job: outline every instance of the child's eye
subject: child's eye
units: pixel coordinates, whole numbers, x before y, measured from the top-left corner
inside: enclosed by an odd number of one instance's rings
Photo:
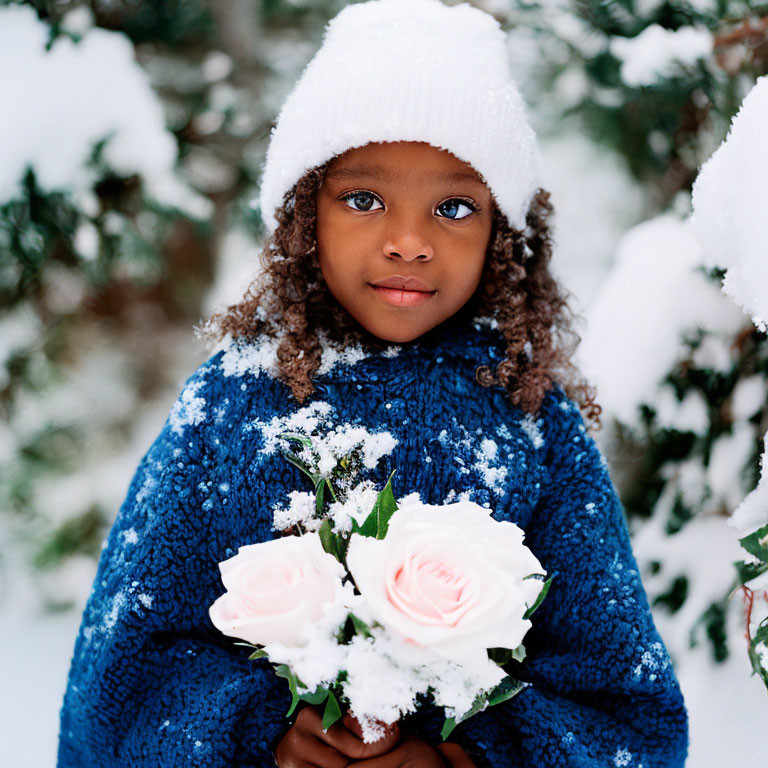
[[[437,210],[441,216],[450,219],[457,220],[465,218],[478,210],[474,204],[467,200],[459,198],[452,198],[438,205]],[[461,215],[457,214],[462,207],[467,209],[467,213]]]
[[[341,198],[351,208],[355,210],[364,211],[379,210],[371,206],[378,200],[372,193],[361,191],[356,191],[347,194]],[[351,204],[346,201],[352,201],[352,204]]]

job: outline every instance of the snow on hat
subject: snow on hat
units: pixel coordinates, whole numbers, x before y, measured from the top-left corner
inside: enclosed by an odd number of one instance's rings
[[[437,0],[374,0],[347,6],[327,24],[321,46],[286,99],[272,132],[262,175],[260,206],[268,234],[276,229],[275,211],[283,204],[283,198],[305,172],[348,150],[371,142],[422,141],[448,151],[474,168],[483,178],[512,227],[522,230],[531,200],[539,185],[540,159],[536,137],[527,120],[524,103],[511,76],[505,45],[507,37],[494,17],[465,3],[450,7]]]

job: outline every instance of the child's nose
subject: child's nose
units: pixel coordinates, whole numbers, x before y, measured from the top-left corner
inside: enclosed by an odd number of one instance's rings
[[[433,258],[434,254],[433,246],[415,217],[402,217],[397,221],[392,223],[387,233],[383,246],[383,253],[390,258],[399,258],[409,262],[414,260],[429,261]]]

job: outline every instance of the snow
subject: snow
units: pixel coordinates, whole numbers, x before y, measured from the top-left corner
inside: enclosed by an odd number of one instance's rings
[[[768,122],[768,76],[759,79],[747,96],[732,123],[727,138],[703,166],[694,185],[692,223],[708,265],[727,269],[722,289],[751,315],[756,326],[765,332],[768,328],[768,263],[765,257],[768,240],[768,218],[764,215],[768,206],[768,191],[765,180],[768,169],[768,144],[765,139]]]
[[[707,402],[699,390],[690,390],[686,391],[682,400],[678,399],[672,387],[663,383],[658,388],[656,397],[651,405],[655,409],[657,422],[670,429],[674,429],[683,432],[688,431],[702,435],[709,430],[709,412]]]
[[[314,470],[327,477],[336,467],[340,459],[353,453],[360,454],[363,466],[373,470],[383,456],[391,454],[398,442],[388,430],[373,433],[363,426],[347,423],[335,423],[330,416],[331,405],[323,401],[316,401],[287,416],[278,416],[267,422],[256,421],[253,425],[261,430],[264,440],[263,453],[271,454],[278,448],[287,448],[287,441],[278,436],[283,432],[298,433],[311,438],[312,447],[304,447],[298,455]]]
[[[243,376],[246,372],[258,376],[262,370],[276,376],[277,350],[280,339],[264,335],[259,337],[252,343],[245,344],[234,342],[229,335],[224,338],[220,344],[225,350],[220,361],[220,369],[224,376]]]
[[[650,521],[634,526],[632,542],[635,555],[641,565],[654,561],[663,563],[662,569],[656,573],[644,568],[642,575],[644,585],[649,594],[662,594],[677,575],[689,576],[688,598],[674,615],[659,605],[653,609],[654,620],[672,659],[675,672],[680,682],[690,719],[691,747],[687,764],[691,768],[716,768],[750,762],[756,750],[762,748],[762,730],[759,725],[768,719],[768,702],[762,682],[753,675],[747,656],[744,635],[744,612],[738,592],[727,603],[726,633],[732,653],[725,662],[716,665],[712,660],[709,641],[701,627],[691,637],[690,628],[709,605],[720,600],[734,578],[733,561],[743,559],[744,552],[739,546],[736,535],[724,516],[704,515],[692,520],[677,534],[668,537],[664,531],[663,515],[656,514]]]
[[[203,386],[205,382],[202,378],[188,384],[181,393],[179,397],[172,407],[169,417],[169,423],[174,433],[182,436],[184,427],[202,423],[206,417],[206,402],[204,398],[198,396],[198,392]]]
[[[677,30],[666,29],[655,23],[648,26],[635,38],[613,37],[610,41],[610,52],[621,61],[621,78],[629,87],[651,86],[659,80],[672,77],[683,67],[691,67],[697,62],[710,56],[713,50],[713,35],[707,28],[684,26]]]
[[[479,691],[490,691],[504,678],[504,671],[494,663],[479,657],[472,662],[466,660],[462,663],[438,657],[424,650],[401,643],[382,630],[374,627],[371,638],[355,636],[349,646],[345,661],[348,678],[343,684],[344,692],[350,703],[350,708],[362,721],[364,740],[373,742],[380,735],[370,721],[377,720],[387,724],[396,721],[401,715],[415,710],[414,698],[418,695],[432,691],[436,705],[446,707],[446,716],[461,716],[471,707]]]
[[[544,186],[551,192],[555,212],[553,217],[555,246],[552,258],[553,271],[574,296],[574,306],[581,314],[590,306],[616,251],[617,246],[627,229],[637,223],[642,216],[644,200],[641,187],[629,174],[625,164],[616,156],[590,142],[581,131],[572,130],[542,137]]]
[[[704,363],[703,354],[708,356],[708,362],[723,361],[715,350],[728,350],[732,338],[744,323],[744,316],[701,271],[703,256],[689,224],[672,214],[665,214],[633,227],[620,242],[614,268],[603,284],[588,314],[587,330],[577,351],[577,360],[587,376],[598,386],[598,400],[606,412],[626,424],[635,424],[638,418],[637,403],[655,404],[659,395],[659,386],[678,358],[682,333],[699,328],[708,329],[711,339],[697,358]],[[691,409],[684,418],[694,420],[695,414]]]
[[[630,765],[632,761],[632,753],[627,750],[623,748],[619,748],[614,756],[614,765],[618,768],[623,768]]]
[[[284,531],[297,524],[301,524],[308,530],[318,530],[321,521],[314,518],[316,508],[315,495],[311,492],[302,492],[294,490],[289,492],[289,504],[287,508],[276,507],[273,511],[273,529],[277,531]]]
[[[0,390],[4,389],[10,382],[10,377],[7,370],[7,363],[14,354],[29,348],[39,339],[43,329],[41,321],[28,304],[19,304],[15,309],[5,312],[0,321]]]
[[[764,450],[760,458],[761,473],[757,487],[753,490],[742,500],[729,519],[729,524],[745,535],[768,523],[768,432],[763,439]]]
[[[538,421],[530,414],[526,414],[521,420],[520,425],[533,444],[534,449],[538,450],[545,444],[539,428],[540,421]]]
[[[46,52],[49,29],[32,7],[13,4],[0,8],[0,69],[5,72],[24,72],[24,77],[5,77],[0,80],[0,98],[5,114],[14,116],[0,123],[0,204],[20,195],[20,183],[27,167],[33,167],[37,182],[45,191],[66,190],[77,196],[91,189],[97,172],[86,166],[96,143],[108,138],[102,154],[106,165],[120,176],[142,175],[147,195],[164,204],[174,205],[199,218],[211,215],[211,203],[193,193],[174,175],[177,153],[175,138],[165,127],[162,106],[152,90],[149,79],[135,60],[133,45],[125,35],[93,27],[84,32],[79,43],[66,36],[58,36]],[[80,234],[92,254],[92,236]],[[51,142],[51,125],[55,125],[56,140]],[[74,18],[70,21],[79,28],[86,25]]]
[[[727,509],[734,510],[740,503],[743,497],[742,484],[739,479],[745,467],[750,466],[754,449],[755,435],[754,426],[745,420],[733,424],[731,432],[717,437],[712,446],[706,476],[708,486],[718,499],[722,499]]]
[[[330,504],[328,511],[333,521],[335,531],[345,533],[351,531],[353,520],[361,525],[372,510],[378,495],[375,485],[369,481],[362,481],[346,492],[344,499]]]
[[[768,398],[768,383],[762,374],[755,375],[743,378],[736,385],[731,396],[731,411],[735,421],[749,418],[763,408]]]

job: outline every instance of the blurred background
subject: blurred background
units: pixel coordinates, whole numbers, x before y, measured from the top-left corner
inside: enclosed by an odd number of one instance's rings
[[[209,354],[192,329],[211,312],[237,300],[255,273],[263,229],[256,199],[270,128],[286,94],[318,46],[325,23],[347,3],[340,0],[38,0],[0,3],[0,622],[4,686],[0,695],[0,746],[9,766],[36,768],[55,765],[58,716],[74,641],[102,545],[141,457],[157,435],[185,379]],[[753,642],[758,612],[767,599],[764,561],[744,553],[732,514],[759,480],[762,437],[768,430],[768,345],[749,317],[719,289],[722,273],[705,267],[687,224],[697,170],[726,136],[730,120],[758,76],[768,73],[768,3],[735,0],[472,0],[509,30],[509,57],[540,137],[556,213],[555,272],[570,291],[583,339],[578,362],[597,386],[605,427],[596,434],[626,509],[636,554],[658,626],[673,657],[691,716],[690,768],[759,764],[768,713],[768,654]]]

